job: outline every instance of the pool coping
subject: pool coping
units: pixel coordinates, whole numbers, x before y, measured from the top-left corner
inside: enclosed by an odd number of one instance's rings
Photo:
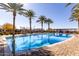
[[[44,47],[49,47],[54,46],[58,44],[61,44],[65,42],[70,40],[76,36],[72,36],[72,37],[66,39],[66,40],[59,42],[46,46]]]

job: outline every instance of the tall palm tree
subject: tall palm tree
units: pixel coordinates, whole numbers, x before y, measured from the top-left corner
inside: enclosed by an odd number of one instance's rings
[[[78,22],[78,31],[79,29],[79,9],[75,9],[72,13],[70,18],[72,22],[73,20],[74,22],[74,20]]]
[[[46,17],[45,16],[41,16],[40,15],[39,20],[36,21],[41,23],[41,30],[43,30],[43,25],[46,19]]]
[[[73,6],[72,11],[72,13],[70,19],[72,20],[70,21],[76,20],[78,23],[78,31],[79,29],[79,3],[77,3]],[[70,5],[74,5],[72,3],[68,3],[67,5],[66,3],[66,7]]]
[[[50,28],[50,24],[54,22],[49,18],[46,20],[45,19],[45,23],[49,24],[48,25],[48,31]]]
[[[34,11],[30,10],[28,10],[24,12],[19,13],[22,15],[29,18],[29,22],[30,28],[30,34],[32,30],[32,20],[35,16],[35,15]]]
[[[17,3],[11,3],[3,4],[5,3],[0,3],[0,9],[6,10],[8,12],[12,12],[13,13],[12,17],[13,15],[13,34],[12,39],[13,37],[12,44],[12,52],[15,57],[15,21],[17,13],[20,13],[18,12],[25,10],[21,7],[23,7],[23,4]]]

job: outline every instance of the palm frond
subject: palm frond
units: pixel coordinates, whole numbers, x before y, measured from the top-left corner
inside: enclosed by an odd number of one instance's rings
[[[3,3],[0,3],[0,9],[7,10],[11,9],[10,8],[9,6]]]
[[[68,3],[64,6],[67,7],[73,3]]]
[[[75,4],[77,5],[74,5],[71,11],[75,10],[79,8],[79,3]]]
[[[40,20],[35,21],[38,22],[40,22]]]
[[[8,12],[13,12],[15,9],[16,13],[19,13],[23,11],[25,11],[27,10],[22,8],[23,6],[23,4],[19,3],[11,3],[3,4],[5,3],[0,3],[0,9],[3,9],[7,11]]]
[[[23,10],[25,11],[18,13],[21,15],[22,15],[26,17],[30,17],[32,18],[36,17],[34,11],[30,10]]]
[[[69,19],[70,22],[75,20],[75,19],[72,14],[71,17]]]
[[[45,23],[53,23],[53,22],[49,17],[46,21],[45,19]]]

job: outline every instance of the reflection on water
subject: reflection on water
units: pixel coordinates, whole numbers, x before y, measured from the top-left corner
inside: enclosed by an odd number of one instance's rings
[[[39,48],[45,46],[56,43],[62,41],[66,40],[67,38],[72,37],[68,35],[68,37],[66,34],[58,35],[60,36],[55,36],[55,35],[51,33],[46,33],[48,34],[35,34],[23,36],[19,36],[15,38],[16,47],[16,51],[22,51],[35,48]],[[12,43],[12,38],[10,37],[11,38],[7,38],[7,42],[12,52],[12,45],[11,47]]]

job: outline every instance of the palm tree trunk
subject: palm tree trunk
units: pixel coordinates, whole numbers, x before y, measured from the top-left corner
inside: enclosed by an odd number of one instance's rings
[[[41,31],[43,34],[43,21],[41,24]]]
[[[48,31],[50,28],[50,24],[48,22]]]
[[[29,18],[30,22],[29,20],[30,28],[30,35],[32,32],[31,21],[31,17]]]
[[[13,35],[12,39],[13,37],[12,44],[12,53],[14,57],[15,55],[15,24],[16,12],[14,10],[13,15]]]
[[[78,32],[79,30],[79,20],[78,22]]]
[[[29,18],[30,30],[30,40],[31,38],[32,29],[31,24],[31,17]],[[31,39],[29,42],[29,51],[31,47]]]

